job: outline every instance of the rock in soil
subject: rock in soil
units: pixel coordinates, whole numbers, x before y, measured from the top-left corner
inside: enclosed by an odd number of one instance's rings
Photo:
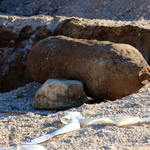
[[[88,100],[83,90],[83,83],[80,81],[75,80],[55,79],[50,79],[46,81],[42,86],[36,93],[34,97],[33,107],[43,109],[66,109],[72,107],[78,107],[84,103],[88,101]]]

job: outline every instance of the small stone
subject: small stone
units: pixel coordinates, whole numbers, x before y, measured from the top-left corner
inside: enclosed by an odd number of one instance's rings
[[[24,96],[20,93],[18,93],[16,94],[17,98],[22,98]]]
[[[109,4],[108,2],[103,2],[103,6],[105,6]]]
[[[72,107],[77,107],[81,105],[88,100],[83,90],[83,83],[80,81],[74,80],[56,79],[50,79],[46,81],[42,86],[36,93],[34,97],[34,101],[32,106],[36,108],[43,109],[64,109]]]

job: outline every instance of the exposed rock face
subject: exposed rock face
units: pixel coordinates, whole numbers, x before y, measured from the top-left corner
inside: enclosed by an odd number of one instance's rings
[[[96,19],[96,20],[74,18],[60,17],[40,16],[28,17],[24,17],[10,16],[0,15],[0,35],[1,33],[0,40],[0,92],[5,92],[25,85],[33,80],[27,68],[26,60],[29,52],[32,46],[38,41],[53,35],[63,35],[75,38],[86,39],[96,39],[99,41],[109,41],[117,43],[122,43],[129,44],[137,48],[142,54],[148,63],[150,64],[150,53],[149,49],[150,45],[150,32],[149,27],[150,21],[121,22],[121,21],[100,20]]]
[[[77,107],[88,101],[88,100],[83,90],[83,83],[80,81],[72,80],[68,80],[50,79],[46,81],[42,86],[36,93],[34,97],[33,107],[41,109],[64,109],[72,107]]]
[[[78,80],[83,81],[85,87],[85,91],[88,96],[99,99],[109,99],[111,100],[118,99],[133,93],[140,89],[144,85],[143,82],[150,78],[149,70],[149,66],[139,51],[133,47],[129,45],[125,44],[119,44],[113,43],[106,41],[86,40],[80,39],[75,39],[62,36],[58,36],[56,37],[50,37],[39,42],[32,47],[28,56],[27,61],[28,68],[33,78],[37,81],[44,82],[48,79],[53,78],[61,78],[74,79]]]

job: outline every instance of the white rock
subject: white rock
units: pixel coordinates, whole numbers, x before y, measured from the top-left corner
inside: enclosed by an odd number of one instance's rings
[[[74,80],[56,79],[50,79],[46,81],[42,86],[35,94],[34,98],[33,107],[41,109],[63,109],[73,107],[77,107],[81,105],[88,100],[83,90],[83,83],[80,81]]]

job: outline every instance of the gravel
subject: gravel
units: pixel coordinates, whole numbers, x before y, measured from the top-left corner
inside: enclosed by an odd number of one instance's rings
[[[15,146],[20,143],[30,140],[45,134],[53,131],[61,127],[60,118],[63,117],[66,111],[77,111],[81,113],[85,118],[98,117],[126,116],[129,115],[129,116],[150,117],[150,100],[149,102],[150,94],[150,84],[149,84],[139,92],[135,94],[130,95],[119,100],[113,101],[108,101],[99,103],[91,104],[84,104],[77,108],[69,108],[71,109],[57,111],[53,110],[40,110],[32,108],[33,97],[37,89],[41,87],[41,83],[36,82],[32,82],[24,87],[21,87],[15,90],[5,93],[0,93],[0,104],[1,102],[0,110],[15,112],[22,112],[26,113],[25,115],[7,114],[0,114],[0,147],[11,146]],[[122,149],[126,147],[138,146],[150,146],[150,124],[139,124],[138,126],[136,125],[121,127],[114,125],[109,125],[105,126],[99,125],[93,125],[85,126],[78,130],[61,135],[53,138],[41,144],[48,150],[53,149],[60,149],[64,150],[71,149],[92,149],[96,150],[103,149],[101,150],[110,149]],[[36,113],[49,114],[46,116],[42,116]]]

